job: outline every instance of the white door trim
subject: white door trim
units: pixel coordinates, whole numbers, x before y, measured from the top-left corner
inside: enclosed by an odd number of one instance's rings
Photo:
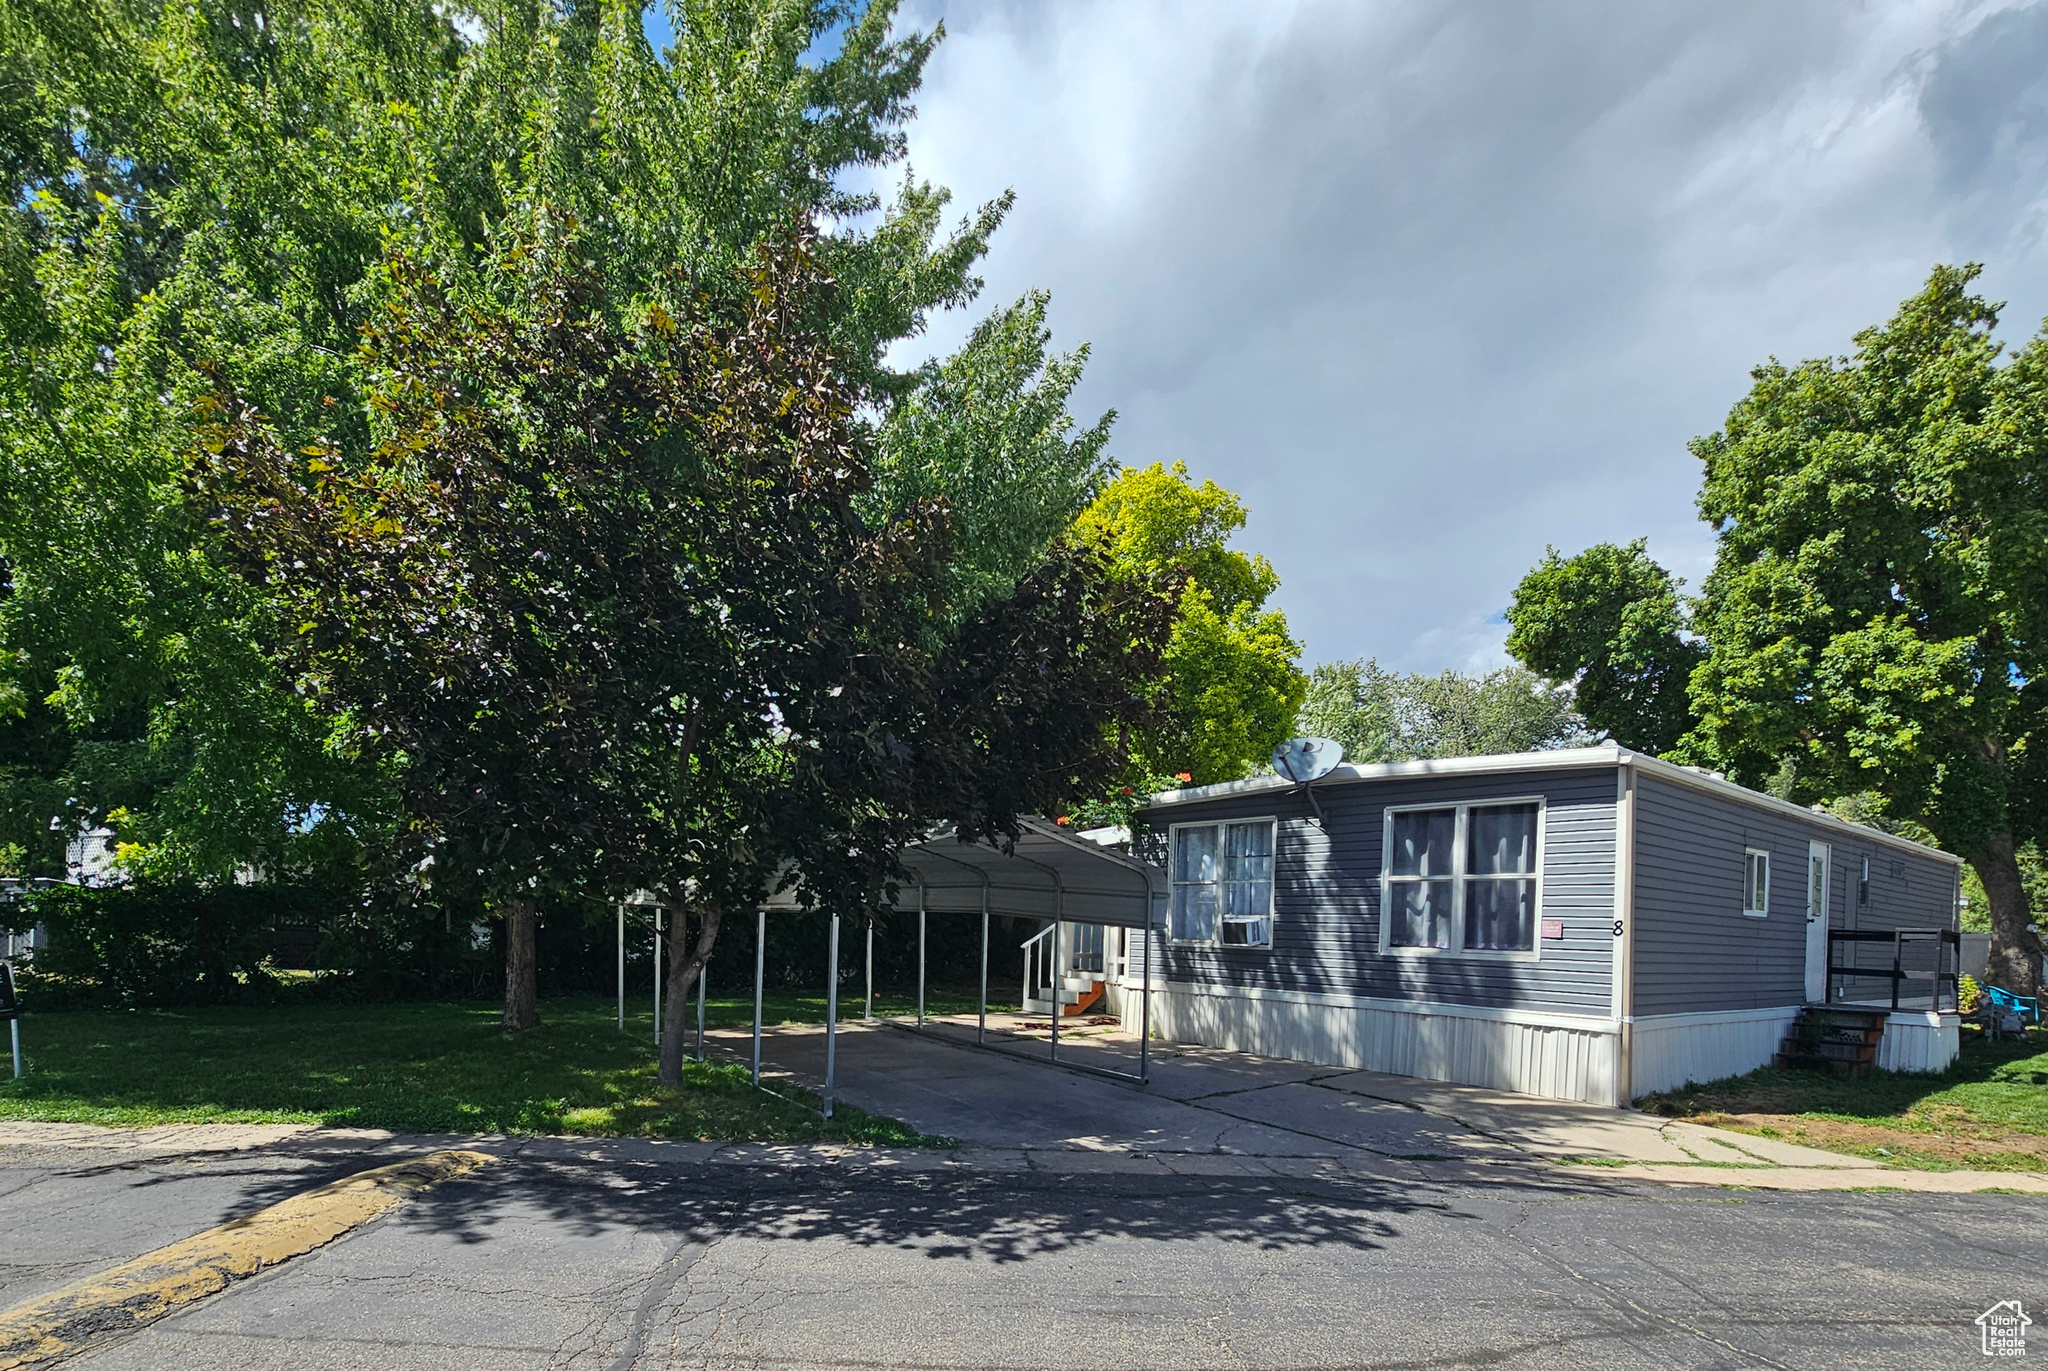
[[[1806,890],[1805,995],[1808,1002],[1821,1003],[1827,1000],[1827,980],[1829,912],[1832,877],[1832,852],[1829,844],[1812,839],[1809,843],[1808,863],[1805,876]]]

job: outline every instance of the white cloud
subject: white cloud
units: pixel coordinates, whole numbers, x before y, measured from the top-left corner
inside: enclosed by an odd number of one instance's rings
[[[975,3],[909,9],[905,23],[947,22],[910,137],[914,168],[976,204],[1014,186],[1021,199],[986,268],[989,304],[1048,286],[1060,341],[1095,346],[1083,404],[1121,411],[1112,450],[1128,465],[1178,458],[1246,495],[1253,517],[1243,543],[1271,557],[1285,579],[1280,599],[1315,659],[1369,654],[1402,668],[1486,665],[1499,660],[1499,609],[1543,548],[1646,535],[1667,564],[1696,578],[1712,551],[1691,510],[1698,474],[1684,442],[1717,424],[1759,360],[1842,352],[1943,260],[1985,256],[1989,292],[2014,300],[2006,334],[2022,336],[2048,305],[2041,170],[2048,159],[2048,10],[1936,3],[1643,5],[1049,3]],[[929,342],[950,347],[971,321],[939,321]]]

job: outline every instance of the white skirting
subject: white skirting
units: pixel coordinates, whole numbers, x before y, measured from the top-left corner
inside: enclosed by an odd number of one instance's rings
[[[1609,1019],[1292,992],[1262,992],[1155,982],[1152,1017],[1155,1036],[1271,1057],[1459,1083],[1575,1101],[1621,1104],[1616,1027]],[[1628,1097],[1632,1098],[1748,1073],[1772,1061],[1802,1010],[1800,1005],[1643,1017],[1631,1024]],[[1876,1064],[1887,1071],[1940,1071],[1955,1059],[1960,1043],[1956,1015],[1903,1011],[1889,1017]],[[1137,985],[1128,986],[1127,1020],[1135,1016]]]
[[[1879,1047],[1876,1065],[1883,1070],[1914,1072],[1940,1072],[1953,1063],[1959,1053],[1960,1019],[1955,1013],[1901,1011],[1889,1014]]]
[[[1772,1008],[1638,1017],[1633,1021],[1630,1060],[1631,1097],[1637,1097],[1747,1073],[1771,1062],[1801,1011],[1801,1006],[1793,1005]]]
[[[1634,1020],[1630,1058],[1633,1097],[1744,1074],[1772,1062],[1803,1008],[1793,1005],[1765,1009],[1643,1017]],[[1874,1065],[1885,1071],[1940,1072],[1955,1060],[1959,1050],[1959,1020],[1955,1015],[1903,1010],[1888,1016]]]
[[[1289,993],[1234,992],[1217,988],[1157,983],[1152,1009],[1154,1031],[1159,1037],[1259,1055],[1472,1085],[1576,1101],[1615,1102],[1617,1032],[1608,1018],[1468,1009],[1462,1006]]]

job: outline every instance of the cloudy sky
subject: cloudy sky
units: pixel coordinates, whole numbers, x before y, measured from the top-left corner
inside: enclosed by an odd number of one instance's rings
[[[1280,598],[1312,661],[1367,654],[1405,669],[1478,668],[1502,661],[1500,609],[1542,550],[1646,535],[1665,564],[1696,580],[1711,552],[1691,509],[1698,473],[1685,441],[1718,425],[1756,361],[1846,352],[1852,332],[1885,317],[1938,260],[1981,259],[2014,341],[2048,313],[2048,6],[1887,3],[1545,4],[1367,3],[907,0],[906,23],[947,25],[910,137],[913,167],[972,205],[1014,187],[1020,200],[986,267],[987,304],[1048,287],[1058,343],[1093,345],[1081,416],[1119,410],[1112,451],[1127,465],[1177,460],[1243,494],[1253,515],[1240,545],[1269,555],[1284,578]],[[945,348],[965,331],[967,320],[941,320],[930,341]]]

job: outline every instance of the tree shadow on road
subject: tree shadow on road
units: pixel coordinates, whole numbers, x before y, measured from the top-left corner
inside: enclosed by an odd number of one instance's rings
[[[1445,1196],[1398,1185],[1340,1181],[1038,1173],[916,1174],[809,1166],[784,1170],[646,1162],[520,1162],[503,1163],[480,1176],[441,1187],[411,1204],[398,1221],[472,1242],[490,1241],[509,1224],[547,1222],[584,1235],[623,1227],[703,1242],[730,1236],[797,1242],[834,1241],[922,1253],[929,1258],[1010,1263],[1042,1258],[1106,1240],[1209,1241],[1268,1249],[1335,1246],[1364,1251],[1385,1248],[1400,1237],[1402,1217],[1423,1212],[1456,1219],[1462,1209]]]

